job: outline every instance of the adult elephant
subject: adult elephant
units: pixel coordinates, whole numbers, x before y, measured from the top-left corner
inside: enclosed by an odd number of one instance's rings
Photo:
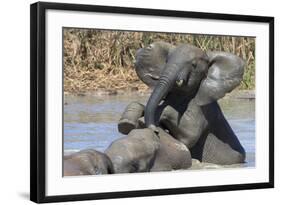
[[[237,137],[226,120],[216,100],[221,98],[240,84],[244,71],[244,61],[239,57],[227,52],[215,52],[209,51],[205,52],[195,46],[187,44],[182,44],[176,47],[167,43],[161,42],[156,42],[145,48],[139,49],[136,54],[136,72],[140,79],[149,86],[154,89],[148,101],[144,111],[145,125],[157,133],[160,131],[156,127],[161,126],[168,130],[172,135],[187,146],[191,150],[192,156],[202,161],[220,164],[231,164],[244,162],[245,158],[245,152]]]

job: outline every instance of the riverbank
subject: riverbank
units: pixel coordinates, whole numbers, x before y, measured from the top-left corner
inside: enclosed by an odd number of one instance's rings
[[[191,44],[205,51],[208,50],[230,52],[242,58],[245,62],[245,70],[243,79],[238,89],[244,90],[255,89],[255,38],[247,37],[215,36],[208,35],[182,34],[168,33],[115,31],[88,29],[79,29],[65,28],[63,31],[64,50],[63,48],[64,55],[63,59],[64,73],[64,91],[72,94],[83,95],[83,94],[103,91],[112,94],[123,92],[139,91],[141,94],[146,92],[150,89],[138,78],[134,69],[135,56],[138,49],[147,46],[153,42],[162,41],[177,45],[183,43]]]
[[[147,87],[147,89],[139,90],[134,89],[120,90],[106,90],[102,89],[92,92],[94,91],[89,92],[77,93],[66,92],[65,90],[64,95],[67,96],[101,96],[120,95],[125,95],[129,96],[131,95],[148,96],[151,94],[152,90]],[[237,89],[227,94],[226,94],[224,98],[225,99],[231,98],[238,99],[255,99],[255,90],[241,90]]]

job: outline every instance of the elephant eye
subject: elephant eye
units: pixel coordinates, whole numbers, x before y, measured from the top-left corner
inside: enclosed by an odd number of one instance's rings
[[[152,49],[153,48],[153,44],[151,44],[146,48],[148,49]]]

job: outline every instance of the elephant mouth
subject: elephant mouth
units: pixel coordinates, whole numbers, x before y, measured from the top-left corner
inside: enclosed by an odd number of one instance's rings
[[[189,84],[188,83],[190,77],[190,73],[187,73],[186,71],[182,71],[184,72],[181,72],[177,78],[176,82],[175,82],[177,87],[180,88],[185,87]]]
[[[178,87],[182,87],[184,83],[184,80],[182,78],[181,80],[177,80],[176,83],[176,84]]]

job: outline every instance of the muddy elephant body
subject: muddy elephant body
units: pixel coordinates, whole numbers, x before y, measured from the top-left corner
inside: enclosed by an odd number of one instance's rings
[[[243,163],[245,159],[245,151],[238,139],[225,118],[217,102],[213,102],[207,106],[202,107],[197,105],[194,99],[192,99],[187,103],[186,99],[182,100],[183,104],[179,105],[181,101],[178,97],[176,107],[174,102],[165,101],[162,105],[158,107],[157,112],[156,119],[159,120],[159,127],[158,127],[160,139],[162,147],[168,147],[176,150],[175,146],[167,146],[171,139],[167,137],[166,141],[161,141],[161,139],[166,139],[162,136],[168,135],[174,138],[174,143],[178,142],[186,147],[191,152],[192,158],[198,159],[202,162],[214,163],[224,165]],[[127,126],[126,133],[131,131],[131,129],[145,128],[144,117],[138,119],[138,124],[134,128]],[[163,170],[169,170],[168,166],[170,166],[168,158],[164,158],[161,165]],[[170,134],[163,134],[163,129],[168,130]],[[132,112],[131,118],[136,117],[135,121],[137,121],[138,114],[134,116]],[[160,168],[151,169],[159,172]],[[168,153],[175,153],[170,150],[166,151]],[[174,161],[176,162],[178,157],[174,157]],[[185,156],[189,156],[188,152]],[[135,112],[140,113],[140,110]],[[118,123],[125,123],[123,121]],[[169,165],[162,165],[166,163]]]
[[[162,112],[159,120],[162,127],[169,130],[172,136],[187,146],[190,150],[193,158],[200,160],[200,161],[224,165],[243,163],[245,159],[245,150],[225,118],[217,102],[214,102],[203,107],[196,104],[195,99],[191,99],[188,104],[186,110],[182,113],[171,106],[166,106]]]
[[[151,171],[155,172],[156,171],[167,171],[183,169],[187,169],[191,167],[192,163],[191,153],[190,152],[188,148],[182,143],[174,138],[169,134],[165,131],[163,129],[159,128],[159,134],[158,134],[160,142],[160,146],[158,151],[157,151],[155,159],[153,165],[150,170]]]
[[[83,150],[64,157],[64,176],[68,176],[87,175],[94,175],[107,174],[111,174],[115,171],[113,171],[113,166],[110,159],[104,154],[98,151],[91,149],[86,149],[88,150]]]
[[[156,133],[159,133],[158,127],[168,130],[173,137],[183,143],[191,152],[193,157],[201,161],[222,164],[231,164],[244,162],[245,158],[245,152],[237,137],[226,120],[223,113],[218,105],[217,100],[222,98],[225,94],[230,92],[239,85],[242,79],[244,71],[244,63],[242,59],[230,53],[224,52],[216,52],[210,51],[204,52],[200,49],[191,45],[186,44],[175,46],[166,43],[158,42],[139,50],[136,55],[136,71],[139,77],[142,81],[153,89],[146,105],[142,112],[137,113],[144,113],[144,123],[143,127],[148,127]],[[134,128],[142,127],[135,123]]]
[[[142,172],[146,172],[150,171],[160,145],[158,136],[151,130],[149,129],[135,129],[131,131],[130,130],[128,135],[116,140],[104,151],[111,160],[113,164],[115,173],[125,173]]]

